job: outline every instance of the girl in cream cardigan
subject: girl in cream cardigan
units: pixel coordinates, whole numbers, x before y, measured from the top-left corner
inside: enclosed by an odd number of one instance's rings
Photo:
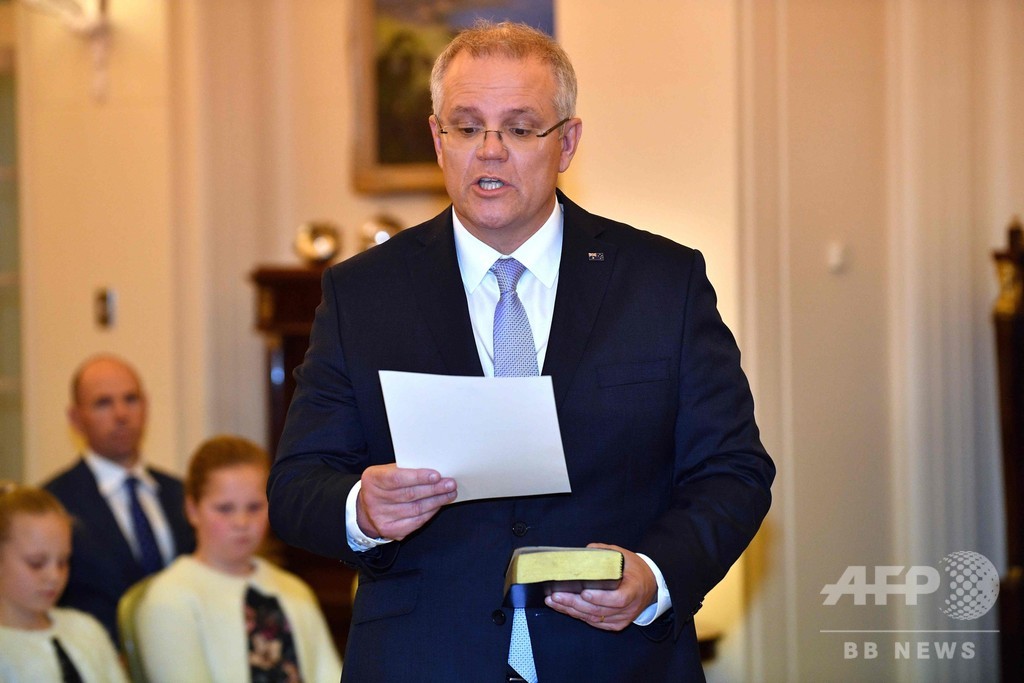
[[[186,513],[196,532],[197,548],[193,555],[180,557],[152,579],[138,608],[137,627],[140,652],[147,675],[152,683],[230,683],[248,681],[256,683],[339,681],[341,665],[319,606],[310,588],[297,577],[255,556],[268,528],[266,488],[270,456],[255,444],[237,437],[222,436],[203,443],[192,457],[186,481]]]
[[[9,683],[36,683],[44,681],[78,681],[82,683],[122,683],[126,681],[116,652],[105,629],[91,616],[78,610],[54,607],[67,582],[72,543],[71,519],[59,501],[46,490],[0,482],[0,680]]]

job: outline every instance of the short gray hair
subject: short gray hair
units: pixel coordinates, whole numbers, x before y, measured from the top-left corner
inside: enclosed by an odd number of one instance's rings
[[[472,27],[461,32],[456,36],[436,60],[431,73],[430,84],[433,112],[438,119],[443,103],[443,80],[452,61],[461,52],[465,51],[473,57],[498,56],[514,59],[538,58],[552,68],[556,83],[556,92],[553,104],[560,119],[575,116],[577,89],[576,75],[568,55],[555,40],[542,31],[521,23],[505,22],[496,23],[479,19]]]

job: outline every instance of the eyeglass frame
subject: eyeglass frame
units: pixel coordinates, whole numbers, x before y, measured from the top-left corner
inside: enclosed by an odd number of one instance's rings
[[[548,136],[558,128],[571,121],[573,117],[570,116],[563,119],[541,133],[538,133],[531,137],[544,138]],[[505,146],[502,129],[485,129],[480,133],[482,137],[479,145],[485,144],[487,133],[492,132],[496,133],[498,137],[499,143]],[[449,131],[445,130],[445,126],[438,121],[438,134],[449,135]],[[523,141],[531,138],[525,137],[523,138],[513,138]]]

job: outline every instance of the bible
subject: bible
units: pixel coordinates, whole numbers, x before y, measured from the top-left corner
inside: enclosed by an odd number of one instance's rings
[[[544,606],[544,597],[554,592],[567,592],[578,593],[585,589],[615,590],[623,577],[624,560],[623,555],[615,550],[600,548],[578,548],[535,546],[517,548],[511,557],[505,577],[505,605],[515,608]]]

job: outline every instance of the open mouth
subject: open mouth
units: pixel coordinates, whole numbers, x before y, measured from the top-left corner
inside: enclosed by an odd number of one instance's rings
[[[495,190],[504,186],[505,182],[492,178],[481,178],[478,182],[479,187],[484,190]]]

